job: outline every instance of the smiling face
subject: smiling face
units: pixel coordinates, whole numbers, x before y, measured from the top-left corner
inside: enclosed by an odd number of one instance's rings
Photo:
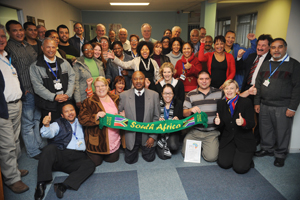
[[[45,27],[41,26],[41,28],[40,26],[38,30],[37,28],[38,34],[39,39],[43,40],[45,37],[45,32],[47,31]]]
[[[163,70],[163,77],[165,80],[165,82],[168,82],[172,79],[173,75],[171,68],[167,67],[166,66]]]
[[[206,38],[205,45],[205,50],[207,50],[207,51],[211,49],[212,49],[212,45],[213,41],[212,37],[208,36],[204,37]]]
[[[220,53],[224,52],[225,45],[224,42],[220,41],[222,40],[217,40],[214,45],[215,51],[215,52]]]
[[[96,33],[98,38],[99,38],[105,35],[106,33],[105,27],[101,26],[97,26],[96,29]]]
[[[110,47],[108,45],[108,41],[105,39],[101,39],[102,51],[108,51],[108,47]]]
[[[36,26],[32,25],[28,25],[27,29],[25,31],[26,38],[32,39],[36,39],[37,37],[37,33],[38,35]]]
[[[144,88],[145,82],[145,77],[143,73],[139,71],[137,71],[133,73],[132,77],[132,81],[134,88],[138,90],[142,90]]]
[[[94,56],[95,58],[99,58],[101,54],[101,47],[98,45],[97,44],[94,48]]]
[[[191,41],[194,45],[198,43],[199,41],[199,31],[195,30],[193,30],[190,35],[190,39]]]
[[[128,35],[126,30],[122,29],[121,29],[119,33],[119,39],[122,43],[123,44],[126,42],[127,38]]]
[[[162,44],[156,44],[156,46],[154,48],[154,54],[159,55],[161,55],[162,49]]]
[[[161,46],[165,49],[169,48],[169,44],[170,40],[168,39],[164,39],[162,43],[163,45]]]
[[[75,26],[74,31],[76,34],[76,35],[81,36],[83,34],[84,30],[81,24],[79,23],[78,22]]]
[[[167,30],[163,36],[167,36],[167,37],[171,38],[172,34],[171,31]]]
[[[122,79],[121,81],[118,81],[115,85],[116,91],[119,93],[123,92],[123,91],[125,87],[125,83]]]
[[[176,54],[180,51],[180,43],[178,41],[174,41],[172,45],[172,52]]]
[[[225,37],[226,42],[226,46],[231,47],[232,47],[235,41],[235,34],[231,32],[228,32]]]
[[[206,29],[202,28],[201,27],[200,33],[199,37],[200,35],[200,39],[205,37],[206,35]]]
[[[59,34],[58,32],[60,42],[65,43],[67,43],[69,39],[69,32],[67,28],[59,28]]]
[[[100,98],[104,98],[107,95],[108,91],[108,85],[105,85],[105,83],[101,81],[97,81],[94,83],[95,91],[96,95]]]
[[[147,42],[150,38],[151,36],[151,27],[149,25],[145,25],[142,29],[142,35]]]
[[[141,52],[140,52],[142,57],[145,59],[147,59],[149,56],[150,52],[149,48],[145,45],[144,45],[141,50]]]
[[[118,44],[116,44],[115,46],[114,44],[113,51],[114,53],[119,59],[122,55],[123,51],[123,47]]]
[[[172,38],[176,37],[180,37],[181,31],[181,29],[179,28],[175,28],[174,32],[173,30],[172,33]]]
[[[109,37],[111,41],[114,41],[115,39],[115,33],[112,29],[109,33]]]
[[[270,53],[275,61],[282,59],[285,55],[287,50],[287,47],[284,46],[284,42],[279,40],[276,41],[271,44]]]
[[[200,89],[205,90],[209,88],[211,83],[211,79],[209,75],[206,73],[201,73],[198,77],[197,82],[198,84]]]
[[[193,50],[191,46],[187,43],[188,44],[184,44],[183,46],[183,50],[181,51],[183,51],[183,55],[185,59],[187,59],[191,57]]]
[[[259,40],[257,44],[257,55],[261,56],[268,52],[270,49],[270,47],[268,43],[268,42],[267,38],[266,40]]]
[[[64,118],[71,123],[73,123],[74,122],[76,118],[76,114],[74,106],[70,104],[66,104],[68,105],[63,106],[62,111],[62,115],[61,113],[62,118]]]
[[[19,42],[23,42],[25,36],[24,31],[24,30],[20,24],[10,24],[9,27],[10,27],[10,31],[8,33],[10,37],[11,38]]]
[[[52,33],[48,36],[51,38],[55,41],[57,46],[58,46],[59,42],[59,37],[57,33],[55,32],[50,32]]]
[[[4,31],[0,29],[0,53],[2,54],[7,44],[7,39],[5,34]]]
[[[94,54],[94,50],[91,44],[85,44],[83,48],[83,54],[85,57],[90,59],[93,58]]]
[[[56,42],[52,40],[46,40],[45,42],[44,40],[44,43],[41,47],[42,50],[45,56],[51,60],[55,57],[56,49],[57,45],[56,47]]]
[[[231,83],[224,88],[224,93],[227,99],[231,99],[235,97],[239,90],[234,83]]]
[[[174,96],[174,94],[171,88],[169,87],[165,87],[163,91],[162,92],[162,96],[165,103],[171,103],[172,100]]]

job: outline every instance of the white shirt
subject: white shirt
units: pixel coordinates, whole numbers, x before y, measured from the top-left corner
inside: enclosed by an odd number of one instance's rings
[[[4,94],[6,102],[14,101],[20,99],[21,99],[22,95],[22,90],[21,92],[20,84],[16,70],[11,63],[10,67],[8,64],[5,63],[9,63],[9,61],[6,57],[8,52],[4,51],[2,56],[0,53],[0,69],[3,75],[4,81],[5,83]]]
[[[249,84],[254,85],[255,83],[255,81],[260,68],[265,58],[268,53],[268,52],[266,53],[259,58],[259,63],[258,61],[257,67],[256,67],[252,77],[251,83]],[[257,56],[254,61],[255,62],[258,57],[259,56]]]
[[[135,89],[134,90],[135,94],[138,96],[144,95],[143,94],[145,90],[144,87],[143,89],[139,91],[139,90]],[[139,92],[141,93],[139,95],[138,91]]]
[[[83,52],[81,51],[82,47],[82,46],[84,43],[84,38],[83,36],[81,40],[80,37],[75,34],[75,38],[76,37],[80,39],[80,47],[79,52],[80,50],[80,56],[83,56]]]
[[[279,62],[283,61],[286,56],[287,56],[287,57],[284,62],[289,62],[290,58],[287,54],[286,52],[285,56],[283,56],[280,60],[276,61],[272,58],[274,57],[271,57],[270,61]]]

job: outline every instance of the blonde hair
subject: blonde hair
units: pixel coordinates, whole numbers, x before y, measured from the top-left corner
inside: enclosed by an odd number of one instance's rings
[[[159,73],[162,78],[163,76],[163,70],[166,68],[170,68],[172,72],[173,75],[174,73],[174,65],[170,62],[167,62],[163,63],[163,64],[160,68]]]
[[[230,79],[226,81],[225,81],[223,85],[224,90],[225,88],[225,87],[229,86],[231,83],[235,84],[236,88],[239,89],[239,85],[238,84],[235,80],[231,79]]]
[[[95,85],[95,83],[99,81],[103,82],[106,86],[108,86],[108,82],[105,77],[101,76],[100,76],[96,78],[94,82],[94,87]]]

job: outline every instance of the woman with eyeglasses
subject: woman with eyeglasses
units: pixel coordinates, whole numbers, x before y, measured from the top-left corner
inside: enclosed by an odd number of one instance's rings
[[[183,107],[182,102],[178,99],[176,97],[174,91],[174,87],[170,84],[168,83],[163,86],[161,96],[160,104],[161,112],[159,120],[161,121],[168,120],[178,120],[183,118]],[[179,148],[179,141],[180,131],[178,132],[168,133],[161,135],[158,137],[156,150],[158,157],[164,160],[167,159],[171,158],[172,154],[172,152],[177,151]]]
[[[91,78],[95,79],[100,76],[104,76],[105,77],[104,69],[103,68],[103,64],[101,61],[94,57],[94,49],[92,45],[88,43],[87,43],[82,46],[82,48],[83,56],[79,57],[73,68],[75,72],[75,86],[74,97],[76,102],[76,106],[79,108],[81,107],[81,103],[87,98],[87,79]],[[93,85],[91,90],[95,91],[95,89]]]
[[[102,36],[100,39],[100,41],[102,49],[102,53],[103,57],[106,61],[108,60],[107,55],[108,53],[112,52],[109,48],[110,44],[109,40],[107,36]]]

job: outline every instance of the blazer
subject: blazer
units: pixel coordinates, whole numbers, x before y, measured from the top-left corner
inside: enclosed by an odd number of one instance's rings
[[[244,78],[243,81],[241,89],[240,87],[241,92],[243,92],[249,88],[246,88],[247,84],[247,80],[252,67],[253,63],[255,60],[257,56],[257,53],[253,53],[249,55],[245,60],[241,59],[240,60],[236,62],[237,68],[237,69],[244,70],[245,70]],[[263,62],[264,62],[271,59],[271,57],[270,53],[268,53],[265,58]]]
[[[241,97],[240,96],[238,101],[237,101],[234,113],[232,118],[229,111],[228,106],[225,99],[219,100],[217,103],[217,112],[220,118],[220,123],[219,127],[225,127],[220,137],[220,141],[219,148],[221,149],[225,147],[229,142],[234,141],[239,151],[244,152],[255,152],[256,148],[256,144],[254,136],[252,129],[255,125],[254,114],[254,110],[250,99]],[[246,122],[246,126],[238,126],[236,123],[236,119],[239,118],[239,112]]]
[[[80,38],[76,37],[76,35],[75,35],[69,39],[70,46],[71,45],[75,47],[75,49],[77,49],[79,53],[81,52],[80,43]],[[84,43],[84,44],[89,42],[84,38],[83,37]]]
[[[151,122],[158,121],[159,119],[160,113],[160,109],[159,96],[157,92],[147,89],[145,89],[145,102],[144,117],[143,122]],[[123,92],[120,95],[119,112],[122,112],[124,109],[126,118],[133,120],[136,120],[135,94],[134,89],[134,88],[131,89]],[[135,144],[136,132],[126,131],[125,132],[125,138],[126,148],[130,150],[132,150]],[[144,147],[149,137],[153,138],[155,140],[154,145],[155,147],[157,138],[157,134],[150,134],[142,133],[142,143]]]

